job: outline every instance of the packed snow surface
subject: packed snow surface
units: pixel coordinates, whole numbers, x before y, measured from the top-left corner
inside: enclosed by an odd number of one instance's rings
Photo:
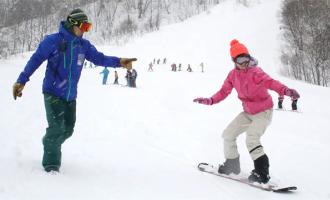
[[[102,85],[101,67],[84,69],[79,85],[77,103],[77,119],[74,135],[61,146],[63,151],[61,174],[53,175],[44,172],[41,163],[43,149],[41,141],[47,125],[41,88],[45,70],[46,62],[35,72],[25,87],[22,98],[14,101],[12,97],[12,86],[33,52],[15,56],[7,60],[0,60],[1,111],[0,120],[0,161],[0,200],[7,200],[95,199],[100,200],[119,199],[163,200],[274,199],[306,200],[317,199],[330,199],[330,144],[329,126],[330,122],[330,93],[329,88],[318,87],[283,77],[279,73],[281,65],[279,60],[281,44],[279,18],[280,1],[262,0],[248,8],[238,5],[233,1],[225,1],[210,11],[194,17],[184,22],[163,27],[158,31],[133,40],[125,46],[97,46],[98,50],[110,55],[121,57],[137,57],[138,61],[134,65],[138,72],[137,89],[113,85],[114,68],[110,70],[109,85]],[[280,194],[262,191],[249,186],[200,172],[196,169],[199,162],[208,162],[216,165],[224,161],[221,133],[231,120],[243,110],[235,91],[222,102],[213,106],[205,106],[191,102],[196,97],[209,97],[219,90],[228,73],[234,67],[229,55],[229,43],[234,37],[247,46],[251,54],[259,60],[259,66],[274,78],[300,93],[301,98],[298,102],[300,113],[274,111],[273,120],[262,139],[263,145],[270,159],[270,174],[274,182],[297,186],[299,190],[290,194]],[[245,146],[245,134],[238,139],[242,171],[249,173],[253,165]],[[167,64],[154,65],[154,72],[147,72],[148,64],[155,59],[167,57]],[[171,63],[182,64],[182,72],[171,72],[170,67]],[[124,70],[118,68],[120,84],[125,85]],[[290,110],[290,99],[286,98],[283,105]],[[188,64],[192,65],[193,73],[185,72]],[[275,105],[277,102],[277,94],[271,91]],[[204,61],[204,74],[198,65]]]

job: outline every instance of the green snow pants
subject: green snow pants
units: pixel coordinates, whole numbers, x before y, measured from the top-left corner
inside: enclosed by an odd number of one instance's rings
[[[46,113],[48,124],[48,128],[46,129],[46,133],[42,140],[44,148],[44,152],[43,157],[42,164],[44,168],[54,166],[59,168],[61,165],[61,146],[67,138],[69,138],[73,134],[76,118],[76,100],[67,102],[59,98],[47,93],[44,93],[44,100]]]

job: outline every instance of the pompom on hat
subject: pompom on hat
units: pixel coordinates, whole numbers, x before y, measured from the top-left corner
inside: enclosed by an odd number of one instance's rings
[[[237,57],[238,55],[245,54],[250,55],[248,50],[244,44],[240,43],[237,39],[233,39],[230,43],[230,54],[233,59]]]

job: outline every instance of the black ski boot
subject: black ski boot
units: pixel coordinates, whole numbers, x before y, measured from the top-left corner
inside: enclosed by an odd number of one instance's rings
[[[219,165],[218,172],[218,173],[223,174],[224,174],[228,175],[232,173],[236,174],[236,175],[240,173],[241,170],[240,167],[239,157],[238,157],[234,159],[226,159],[226,161],[221,165]]]
[[[248,178],[249,181],[252,182],[262,183],[264,184],[268,183],[268,182],[270,178],[269,173],[269,160],[266,154],[265,154],[254,161],[254,165],[255,169],[253,170],[252,170],[251,174]]]

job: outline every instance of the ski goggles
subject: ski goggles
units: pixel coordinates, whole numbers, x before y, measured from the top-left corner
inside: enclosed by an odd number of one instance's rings
[[[92,27],[92,23],[88,22],[89,21],[84,21],[80,22],[70,16],[69,15],[68,20],[72,25],[76,26],[80,27],[79,28],[82,32],[86,32],[90,31]]]
[[[90,31],[92,27],[92,23],[88,22],[81,22],[79,26],[79,29],[83,32],[89,32]]]
[[[250,62],[251,59],[250,56],[246,55],[241,55],[243,56],[239,56],[234,59],[234,61],[235,63],[240,65]]]

